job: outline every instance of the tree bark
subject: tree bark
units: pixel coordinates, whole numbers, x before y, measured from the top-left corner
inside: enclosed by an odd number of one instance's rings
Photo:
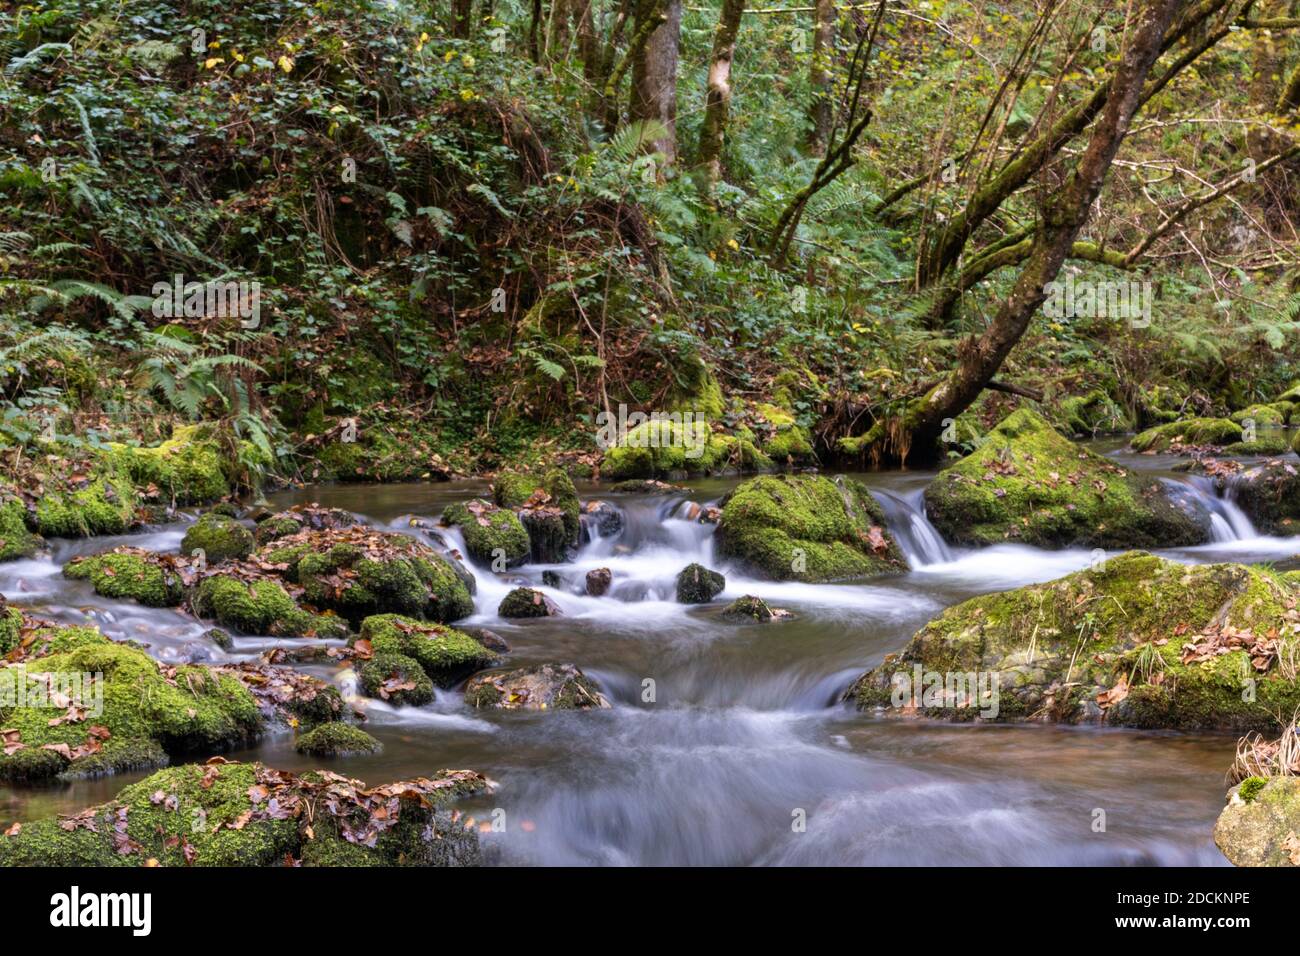
[[[823,155],[831,128],[833,103],[833,71],[835,35],[835,10],[833,0],[815,0],[814,11],[814,29],[810,77],[813,99],[810,108],[810,126],[808,142],[809,151],[814,155]]]
[[[455,38],[465,39],[470,36],[471,28],[473,0],[452,0],[452,33]]]
[[[877,456],[911,448],[926,456],[937,444],[945,419],[953,419],[968,407],[991,382],[1008,354],[1021,338],[1060,269],[1104,184],[1105,176],[1143,99],[1144,83],[1161,51],[1166,32],[1186,0],[1151,0],[1142,6],[1138,23],[1123,50],[1101,116],[1094,126],[1083,154],[1059,188],[1052,191],[1041,207],[1041,220],[1023,268],[1012,289],[984,334],[963,341],[958,349],[958,364],[943,381],[908,406],[900,420],[880,422],[866,436],[863,447],[871,447]]]
[[[662,15],[664,21],[653,29],[643,46],[636,51],[632,66],[632,95],[630,113],[632,120],[657,121],[662,127],[659,134],[645,143],[646,149],[663,154],[665,165],[672,165],[676,159],[676,88],[682,8],[682,0],[637,0],[636,15],[639,24],[649,18]]]
[[[722,176],[721,156],[728,122],[732,91],[730,79],[736,41],[746,0],[724,0],[715,32],[711,62],[708,75],[705,109],[697,154],[697,162],[704,173],[710,195]]]

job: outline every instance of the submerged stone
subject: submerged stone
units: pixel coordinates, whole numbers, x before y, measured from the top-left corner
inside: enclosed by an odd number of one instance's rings
[[[905,571],[907,562],[886,527],[883,512],[866,487],[856,480],[840,477],[834,480],[812,475],[783,475],[751,478],[724,497],[715,539],[718,556],[728,557],[775,580],[830,581]]]
[[[1078,446],[1057,433],[1045,419],[1026,408],[1005,417],[975,451],[939,474],[925,490],[926,512],[932,524],[949,543],[982,546],[1013,540],[1048,548],[1079,546],[1111,548],[1188,546],[1206,541],[1209,529],[1171,502],[1159,480],[1130,474],[1115,463]]]

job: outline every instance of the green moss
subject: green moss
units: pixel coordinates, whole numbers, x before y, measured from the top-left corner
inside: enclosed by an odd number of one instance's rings
[[[761,446],[761,452],[777,464],[794,464],[807,463],[815,460],[814,447],[806,429],[799,425],[793,415],[784,408],[769,404],[760,404],[757,409],[771,428],[772,434]]]
[[[503,559],[505,567],[515,567],[525,562],[530,554],[530,538],[518,516],[512,511],[494,506],[480,498],[467,502],[458,502],[448,506],[442,514],[443,524],[460,527],[468,556],[480,565],[494,565],[499,555]]]
[[[109,446],[132,480],[140,486],[154,485],[166,496],[178,504],[203,504],[228,496],[232,490],[230,481],[223,466],[224,456],[211,426],[196,425],[176,428],[171,439],[151,448],[141,448],[118,444]]]
[[[773,461],[755,446],[752,434],[723,435],[713,432],[709,425],[697,420],[688,425],[669,422],[647,422],[629,430],[624,442],[607,449],[601,467],[601,475],[609,480],[715,474],[728,470],[747,472],[773,469]]]
[[[26,526],[26,508],[21,500],[14,498],[5,499],[3,490],[0,488],[0,562],[21,558],[30,557],[38,550],[42,543],[40,538],[30,532]]]
[[[1149,451],[1166,451],[1176,441],[1184,445],[1226,445],[1243,440],[1241,426],[1226,419],[1216,418],[1197,418],[1173,422],[1151,428],[1137,435],[1131,442],[1133,449],[1140,452]]]
[[[203,578],[191,600],[196,614],[202,617],[211,617],[224,626],[250,634],[292,637],[341,637],[347,634],[346,623],[335,617],[313,614],[301,608],[277,581],[269,579],[246,582],[232,575],[219,574]]]
[[[256,543],[260,545],[268,543],[279,538],[295,534],[302,530],[303,524],[292,516],[285,514],[272,516],[257,524],[254,534]]]
[[[97,594],[114,599],[129,599],[150,607],[172,607],[180,604],[183,596],[183,586],[179,575],[166,563],[136,549],[123,549],[94,556],[74,558],[64,565],[63,574],[69,578],[89,581]]]
[[[0,708],[0,727],[17,730],[25,749],[0,758],[0,779],[31,778],[35,771],[46,777],[59,773],[74,776],[135,769],[165,761],[166,755],[221,750],[251,741],[263,729],[262,718],[254,698],[239,680],[196,664],[164,669],[141,650],[107,641],[93,629],[65,629],[60,651],[0,669],[0,678],[10,683],[16,700],[18,682],[26,680],[29,694],[38,674],[58,674],[66,685],[76,674],[83,684],[73,700],[85,713],[69,711],[69,707],[15,706]],[[47,749],[58,761],[28,753],[49,745],[67,745],[67,754]],[[92,752],[98,737],[106,729],[97,752]]]
[[[708,603],[725,589],[725,576],[694,562],[686,567],[677,575],[675,583],[675,595],[678,603],[697,604]]]
[[[434,700],[434,685],[419,662],[405,655],[396,653],[378,653],[361,665],[358,675],[361,689],[366,696],[385,700],[396,705],[422,706]]]
[[[498,606],[498,615],[504,618],[531,618],[553,616],[559,613],[557,606],[540,591],[525,587],[517,587],[508,592]]]
[[[82,537],[94,535],[113,535],[125,533],[134,523],[134,490],[126,475],[110,462],[106,461],[97,466],[97,470],[76,490],[47,492],[37,504],[35,515],[36,528],[40,534],[50,537]]]
[[[1248,803],[1253,801],[1265,787],[1267,782],[1264,778],[1253,776],[1247,778],[1240,783],[1238,792],[1244,802]]]
[[[1041,416],[1022,408],[1004,419],[975,451],[938,475],[925,490],[927,516],[945,539],[955,544],[988,545],[1011,539],[1045,547],[1083,546],[1110,547],[1167,547],[1202,543],[1208,531],[1170,502],[1158,480],[1130,475],[1111,461],[1079,447],[1058,434]]]
[[[1285,426],[1288,414],[1270,405],[1257,404],[1235,412],[1230,417],[1230,421],[1242,426],[1247,419],[1253,420],[1256,427]]]
[[[465,700],[468,705],[477,709],[577,710],[607,709],[610,705],[596,684],[573,664],[544,664],[512,670],[485,671],[475,675],[466,683]]]
[[[163,866],[276,866],[299,860],[306,866],[470,865],[478,862],[477,833],[456,820],[446,809],[455,799],[485,790],[486,779],[468,771],[449,771],[371,791],[358,781],[312,773],[297,776],[250,763],[225,763],[217,765],[188,765],[166,768],[123,790],[111,802],[62,820],[48,819],[25,824],[15,836],[0,836],[0,866],[140,866],[151,860]],[[355,832],[355,843],[345,839],[344,826]]]
[[[216,563],[229,559],[241,559],[246,557],[254,550],[254,538],[252,533],[236,520],[217,514],[204,515],[187,530],[181,542],[181,553],[189,557],[196,550],[203,550],[206,561]]]
[[[1132,426],[1129,417],[1103,390],[1096,389],[1081,396],[1071,396],[1060,403],[1060,421],[1064,432],[1068,435],[1091,436],[1126,431]]]
[[[864,485],[852,479],[802,475],[761,476],[746,481],[724,498],[715,543],[719,556],[730,557],[777,580],[830,581],[905,570],[906,562],[885,526],[884,514]]]
[[[1183,644],[1208,642],[1223,629],[1265,637],[1290,621],[1300,621],[1295,605],[1300,593],[1292,583],[1256,567],[1225,564],[1187,567],[1143,552],[1129,552],[1056,581],[978,597],[949,609],[917,633],[904,651],[862,676],[850,692],[861,708],[892,706],[895,679],[910,689],[917,666],[925,673],[996,675],[1000,693],[997,720],[1048,719],[1068,722],[1099,721],[1131,727],[1242,731],[1276,729],[1279,714],[1292,714],[1300,703],[1300,685],[1274,663],[1265,672],[1256,671],[1246,650],[1229,644],[1222,655],[1210,652],[1204,662],[1182,663]],[[925,716],[971,719],[975,709],[938,706],[924,708]],[[1106,695],[1119,685],[1126,691],[1110,701]]]
[[[0,597],[0,657],[7,654],[19,644],[24,623],[24,615],[18,608],[6,606]]]
[[[581,533],[580,514],[580,501],[572,481],[568,474],[561,469],[556,468],[539,475],[522,472],[502,472],[493,483],[493,499],[498,506],[517,511],[530,501],[536,500],[561,510],[564,532],[564,543],[571,547],[578,545]],[[536,496],[538,491],[543,492],[549,501]],[[525,525],[530,524],[525,516]]]
[[[1285,438],[1279,436],[1258,439],[1250,442],[1237,442],[1223,447],[1223,453],[1232,456],[1271,456],[1284,454],[1291,448]]]
[[[369,641],[374,654],[397,654],[416,660],[437,686],[450,687],[472,672],[491,666],[496,660],[496,655],[470,636],[445,625],[420,621],[394,614],[368,616],[361,624],[359,639]]]
[[[378,740],[360,728],[340,722],[330,722],[322,725],[298,737],[295,743],[295,749],[302,754],[320,757],[342,757],[379,752],[383,747]]]
[[[1272,776],[1260,785],[1251,782],[1260,778],[1250,778],[1238,787],[1234,796],[1241,799],[1231,799],[1221,813],[1214,829],[1214,840],[1232,865],[1295,867],[1294,842],[1300,831],[1300,776]]]

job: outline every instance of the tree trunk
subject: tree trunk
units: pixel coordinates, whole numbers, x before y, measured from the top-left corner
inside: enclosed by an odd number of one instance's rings
[[[662,127],[658,134],[645,143],[646,149],[663,154],[665,165],[672,165],[676,159],[676,87],[682,7],[682,0],[638,0],[635,17],[641,22],[662,12],[664,19],[650,34],[643,46],[637,51],[632,66],[632,95],[630,113],[632,120],[657,121]]]
[[[835,34],[835,10],[833,0],[815,0],[814,13],[814,29],[810,78],[813,95],[810,111],[809,151],[815,155],[823,155],[832,123],[833,94],[832,90]]]
[[[1139,22],[1125,46],[1102,115],[1094,126],[1082,157],[1057,189],[1053,189],[1041,207],[1041,221],[1023,270],[987,330],[980,337],[967,339],[959,346],[957,367],[926,395],[912,402],[900,421],[876,423],[863,444],[878,453],[915,449],[924,457],[936,447],[946,419],[952,419],[968,408],[995,377],[1007,355],[1022,337],[1060,269],[1104,184],[1105,176],[1141,102],[1144,83],[1161,51],[1163,37],[1186,0],[1153,0],[1143,7]]]
[[[732,92],[730,77],[736,41],[746,0],[724,0],[715,32],[711,63],[708,76],[705,109],[699,143],[697,160],[705,175],[710,195],[722,176],[721,156],[728,120]]]
[[[467,39],[471,32],[472,10],[473,0],[452,0],[452,30],[454,38]]]

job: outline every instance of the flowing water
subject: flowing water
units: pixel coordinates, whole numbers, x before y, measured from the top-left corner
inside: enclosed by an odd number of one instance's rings
[[[374,784],[451,767],[481,770],[500,786],[470,803],[476,817],[505,824],[483,836],[487,859],[504,864],[1223,864],[1211,838],[1235,741],[1228,737],[1048,726],[961,726],[860,714],[837,699],[857,675],[906,643],[912,633],[945,607],[974,595],[1059,577],[1096,559],[1091,550],[1046,551],[1012,543],[973,551],[948,547],[925,518],[921,498],[929,473],[899,472],[866,475],[913,570],[902,576],[855,584],[774,583],[747,578],[713,555],[712,527],[686,519],[687,502],[715,502],[735,481],[699,481],[678,497],[619,495],[580,485],[582,498],[601,497],[620,508],[625,526],[607,537],[588,524],[588,539],[570,565],[528,566],[499,576],[477,567],[476,614],[464,623],[489,627],[510,641],[510,665],[573,661],[601,684],[614,707],[594,713],[471,712],[456,691],[442,692],[429,707],[400,709],[367,700],[367,729],[384,743],[383,753],[330,765]],[[163,660],[249,658],[277,642],[269,638],[241,637],[228,655],[201,637],[206,627],[183,614],[104,599],[58,572],[71,555],[106,549],[126,538],[54,543],[50,557],[0,565],[0,593],[68,623],[93,621],[112,637],[139,639]],[[1278,561],[1295,555],[1293,542],[1258,536],[1240,510],[1199,479],[1173,475],[1163,458],[1118,456],[1129,467],[1155,470],[1211,522],[1213,543],[1166,553],[1179,561]],[[449,502],[485,493],[482,482],[441,485],[321,486],[276,495],[276,506],[311,500],[354,511],[375,525],[412,533],[410,516],[436,517]],[[138,774],[36,790],[0,787],[0,823],[63,812],[107,799]],[[521,581],[540,588],[545,569],[561,574],[561,587],[544,587],[564,616],[518,622],[499,619],[494,608]],[[693,560],[726,572],[727,590],[709,607],[686,607],[672,601],[675,574]],[[720,619],[723,602],[751,593],[794,612],[795,619],[769,625],[736,625]],[[298,770],[318,764],[295,752],[287,733],[234,756]],[[130,536],[131,543],[157,550],[177,550],[184,523]],[[587,569],[610,567],[615,585],[604,598],[578,594]],[[311,671],[349,689],[352,672],[324,667]],[[1105,832],[1094,831],[1097,810],[1105,810]]]

